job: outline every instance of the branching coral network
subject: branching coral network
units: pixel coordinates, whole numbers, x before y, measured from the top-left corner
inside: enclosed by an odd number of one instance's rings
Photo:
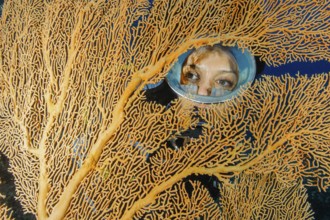
[[[171,219],[201,218],[205,219],[282,218],[311,219],[313,213],[307,200],[306,187],[315,186],[324,191],[329,187],[330,169],[329,164],[330,138],[329,74],[322,74],[311,77],[301,76],[266,77],[256,82],[233,100],[225,103],[206,106],[196,106],[191,102],[180,99],[173,101],[169,108],[146,100],[143,89],[146,84],[160,81],[181,54],[194,47],[219,43],[248,49],[267,63],[274,66],[294,61],[329,60],[330,30],[329,2],[312,0],[278,1],[225,0],[221,1],[130,1],[36,0],[9,1],[5,3],[1,19],[0,112],[0,151],[8,157],[15,180],[17,198],[21,203],[25,212],[34,214],[39,219]],[[191,191],[182,180],[194,174],[215,176],[219,181],[220,201],[213,199],[204,185],[197,181],[190,181]],[[167,142],[188,130],[193,130],[203,121],[202,135],[190,140],[177,150],[168,147]],[[284,199],[285,207],[277,202],[278,194]],[[10,213],[5,206],[0,205],[0,213]]]

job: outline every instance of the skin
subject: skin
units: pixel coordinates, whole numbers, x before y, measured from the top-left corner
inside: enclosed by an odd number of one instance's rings
[[[186,85],[194,85],[198,87],[197,95],[210,96],[214,87],[217,91],[217,95],[221,94],[225,91],[230,91],[234,89],[236,85],[238,80],[237,71],[234,70],[236,64],[232,57],[228,54],[224,52],[214,51],[207,51],[200,56],[191,54],[187,59],[182,69],[181,80],[181,84]]]

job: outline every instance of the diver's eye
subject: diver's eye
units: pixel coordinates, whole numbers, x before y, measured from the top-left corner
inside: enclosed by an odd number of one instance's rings
[[[199,75],[195,73],[189,72],[185,74],[186,78],[187,78],[192,81],[196,81],[199,80]]]
[[[230,88],[231,86],[232,88],[233,83],[231,81],[225,80],[216,80],[216,83],[221,86]]]

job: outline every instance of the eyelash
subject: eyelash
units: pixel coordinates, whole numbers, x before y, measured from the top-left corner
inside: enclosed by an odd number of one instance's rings
[[[231,81],[225,80],[218,80],[215,82],[219,85],[226,87],[231,87],[233,83]]]
[[[191,79],[189,80],[195,81],[199,80],[199,75],[195,73],[188,72],[186,75],[186,78]]]
[[[185,74],[186,78],[187,78],[191,81],[195,82],[199,80],[200,79],[199,74],[195,73],[189,72]],[[216,80],[215,82],[219,85],[225,87],[230,87],[234,84],[230,81],[226,80]]]

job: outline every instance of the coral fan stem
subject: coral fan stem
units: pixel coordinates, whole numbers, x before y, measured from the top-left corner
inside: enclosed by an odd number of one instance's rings
[[[156,199],[158,194],[164,191],[172,186],[184,178],[190,175],[195,174],[205,174],[212,175],[217,173],[221,173],[240,172],[247,169],[252,166],[259,162],[262,158],[282,145],[286,142],[288,138],[284,137],[273,145],[267,147],[263,152],[253,159],[243,165],[231,166],[227,167],[227,166],[220,165],[214,168],[196,167],[190,167],[179,173],[173,176],[168,180],[157,186],[151,190],[149,194],[142,199],[136,201],[132,207],[125,213],[121,219],[124,220],[132,219],[132,218],[136,212],[145,206],[151,203]]]
[[[70,76],[72,63],[73,63],[77,53],[77,49],[73,46],[70,49],[70,55],[68,58],[64,71],[64,79],[61,88],[61,93],[55,106],[52,104],[50,98],[49,100],[46,93],[45,96],[49,108],[48,110],[50,114],[46,125],[43,134],[42,138],[39,145],[39,163],[40,168],[39,185],[38,206],[37,211],[38,209],[38,215],[39,219],[47,219],[46,204],[46,200],[48,192],[48,176],[47,169],[46,148],[46,144],[48,136],[56,117],[60,114],[64,106],[65,98],[66,98],[70,82]],[[81,21],[80,21],[76,27],[80,29]],[[82,20],[82,15],[80,15],[80,20]]]
[[[173,62],[177,56],[187,50],[190,46],[209,42],[215,40],[207,38],[208,39],[200,39],[192,40],[183,44],[175,51],[164,59],[165,58],[161,59],[154,65],[144,69],[134,74],[131,81],[128,85],[113,111],[113,120],[111,124],[107,130],[101,135],[99,139],[92,148],[90,152],[83,165],[72,178],[68,185],[65,188],[62,194],[58,203],[54,208],[49,218],[55,220],[64,218],[66,211],[69,206],[72,196],[75,192],[81,182],[88,173],[92,170],[99,159],[103,149],[106,144],[110,139],[113,135],[118,127],[120,126],[124,119],[124,110],[129,99],[132,94],[140,84],[143,81],[149,80],[152,77],[162,68],[167,64]]]
[[[135,76],[129,84],[121,98],[117,104],[113,112],[113,120],[111,124],[107,130],[101,135],[100,134],[100,139],[96,142],[81,168],[77,172],[73,177],[63,192],[58,203],[54,208],[52,213],[49,217],[49,219],[53,219],[55,220],[64,218],[67,209],[70,203],[72,196],[75,192],[81,182],[84,178],[95,166],[102,152],[103,148],[109,140],[113,135],[124,119],[124,108],[127,101],[130,96],[134,91],[137,86],[141,83],[141,78]]]

